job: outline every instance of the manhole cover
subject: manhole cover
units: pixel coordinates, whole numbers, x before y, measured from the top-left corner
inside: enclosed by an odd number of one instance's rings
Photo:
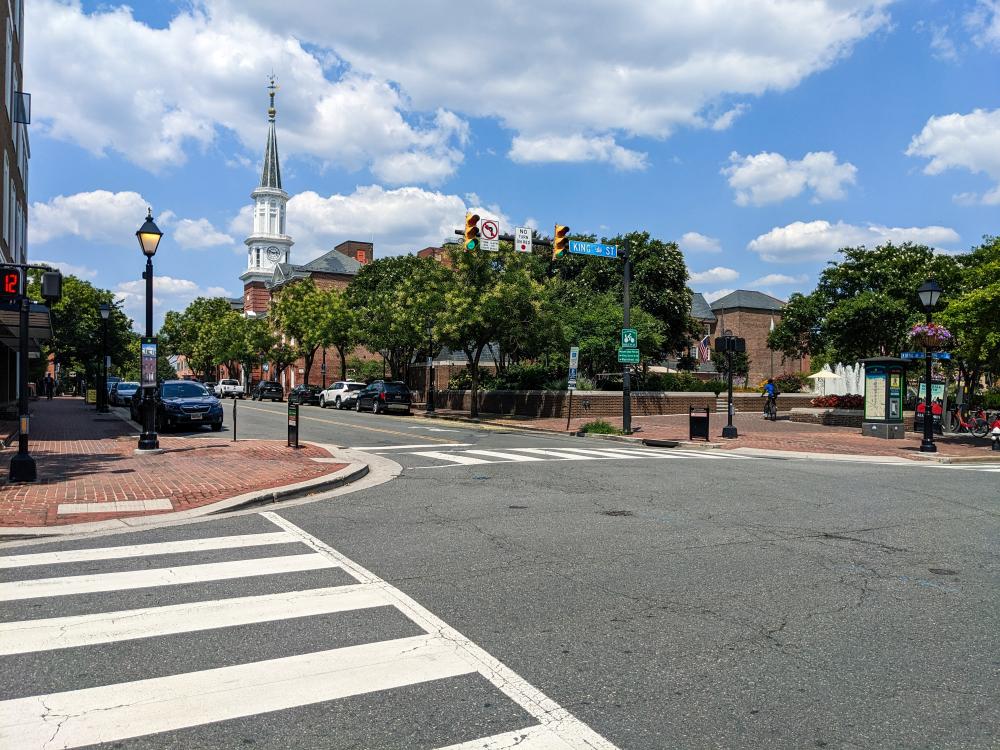
[[[614,517],[627,517],[635,515],[632,511],[627,510],[607,510],[602,512],[603,515]]]
[[[957,575],[958,571],[950,569],[940,568],[928,568],[929,572],[936,575]]]

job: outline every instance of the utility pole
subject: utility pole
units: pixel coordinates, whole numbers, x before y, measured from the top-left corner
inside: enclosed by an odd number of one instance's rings
[[[623,328],[630,328],[630,283],[631,269],[630,248],[627,239],[624,244],[623,255],[624,262],[623,269]],[[632,435],[631,420],[630,369],[630,365],[626,363],[623,367],[623,434]]]

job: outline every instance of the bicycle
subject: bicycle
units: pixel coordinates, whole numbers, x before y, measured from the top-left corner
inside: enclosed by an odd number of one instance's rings
[[[764,418],[775,422],[777,418],[776,399],[778,397],[765,394],[761,396],[767,396],[767,401],[764,408]]]
[[[984,411],[980,408],[973,417],[971,414],[968,422],[960,409],[955,406],[949,413],[952,434],[970,434],[976,437],[985,438],[990,430],[990,424]]]

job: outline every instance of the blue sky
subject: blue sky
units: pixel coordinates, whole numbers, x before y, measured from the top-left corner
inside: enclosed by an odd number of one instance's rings
[[[142,259],[133,235],[150,204],[165,236],[157,256],[157,318],[202,294],[240,295],[250,203],[266,141],[266,74],[278,77],[278,133],[294,262],[305,262],[346,239],[374,239],[377,257],[439,244],[472,208],[498,216],[505,228],[528,223],[548,235],[554,222],[601,235],[639,229],[682,244],[695,288],[712,298],[736,288],[759,288],[780,297],[809,288],[839,246],[910,240],[957,252],[998,231],[1000,201],[1000,0],[721,0],[641,2],[556,4],[484,2],[474,16],[448,2],[364,4],[315,0],[215,0],[117,3],[37,0],[27,4],[25,87],[32,95],[29,257],[56,263],[120,294],[126,309],[140,318]]]

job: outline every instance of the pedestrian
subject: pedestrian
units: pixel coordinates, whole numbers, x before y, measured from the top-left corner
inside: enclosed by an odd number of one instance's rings
[[[54,394],[55,382],[50,373],[46,372],[43,382],[43,389],[46,395],[47,400],[52,400]]]

